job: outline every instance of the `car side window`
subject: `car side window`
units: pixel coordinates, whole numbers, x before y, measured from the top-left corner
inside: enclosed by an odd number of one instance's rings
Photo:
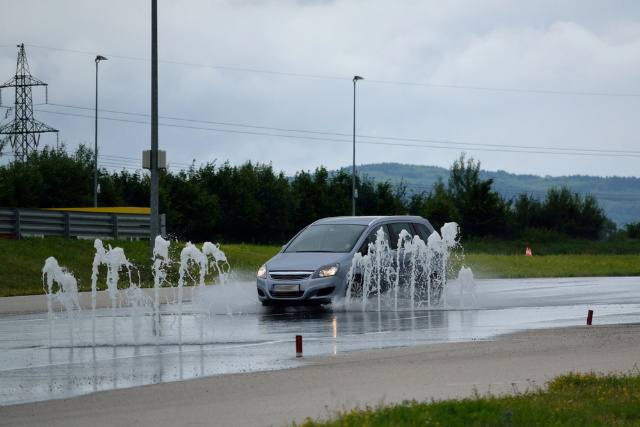
[[[417,232],[417,234],[423,242],[427,243],[429,237],[431,233],[427,227],[423,224],[419,223],[413,223],[414,226]]]
[[[377,234],[378,230],[382,229],[385,237],[391,246],[392,243],[390,238],[389,231],[386,224],[385,226],[384,224],[378,227],[377,227],[371,231],[361,247],[359,252],[360,252],[364,255],[368,254],[369,250],[369,244],[375,244],[377,238]],[[397,238],[396,241],[397,243]]]
[[[390,244],[391,249],[397,249],[397,245],[399,236],[402,230],[406,230],[412,238],[414,233],[412,228],[409,223],[390,223],[389,226],[391,235]]]

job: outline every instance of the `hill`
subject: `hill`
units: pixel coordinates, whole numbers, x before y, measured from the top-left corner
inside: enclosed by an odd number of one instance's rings
[[[640,178],[630,177],[603,177],[580,175],[564,176],[558,177],[514,174],[503,171],[494,172],[481,170],[481,179],[494,179],[493,188],[507,200],[515,197],[523,193],[527,193],[539,198],[544,198],[549,188],[554,186],[559,187],[566,185],[573,192],[583,196],[589,193],[595,196],[605,211],[606,216],[621,227],[625,224],[640,221]],[[450,171],[444,168],[431,166],[422,166],[396,163],[365,164],[357,167],[358,171],[378,182],[388,181],[393,184],[404,182],[409,190],[415,192],[429,192],[440,177],[447,183]]]

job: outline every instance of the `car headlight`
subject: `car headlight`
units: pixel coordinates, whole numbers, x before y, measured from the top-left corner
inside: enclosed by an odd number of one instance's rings
[[[314,273],[313,278],[317,278],[330,277],[336,275],[339,269],[339,264],[334,264],[330,265],[324,266],[320,268]]]
[[[259,268],[257,275],[257,277],[262,279],[266,279],[267,274],[266,263]]]

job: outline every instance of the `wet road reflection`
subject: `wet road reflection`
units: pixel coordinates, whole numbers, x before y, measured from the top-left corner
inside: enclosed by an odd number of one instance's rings
[[[170,306],[164,306],[159,327],[149,313],[132,314],[123,309],[115,314],[109,309],[99,310],[96,319],[96,342],[93,346],[91,314],[81,313],[72,318],[61,312],[50,322],[46,314],[0,318],[0,405],[4,405],[69,397],[99,391],[232,373],[291,368],[306,363],[306,357],[341,353],[362,350],[436,343],[492,339],[497,335],[526,329],[584,325],[588,309],[594,311],[594,324],[630,323],[640,321],[640,278],[589,278],[585,279],[552,279],[479,281],[477,285],[477,301],[456,300],[457,291],[453,282],[449,290],[448,307],[438,310],[362,311],[362,305],[288,308],[262,308],[253,298],[253,283],[238,283],[227,289],[211,287],[196,305],[182,305],[180,319]],[[303,335],[304,358],[295,358],[295,335]]]

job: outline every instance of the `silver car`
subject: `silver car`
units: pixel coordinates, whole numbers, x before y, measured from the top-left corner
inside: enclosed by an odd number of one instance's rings
[[[369,248],[369,244],[375,242],[379,232],[384,233],[391,249],[395,249],[399,234],[405,229],[411,236],[418,235],[425,243],[434,230],[428,220],[418,216],[350,216],[326,218],[316,221],[302,230],[285,245],[280,252],[260,268],[257,275],[257,295],[263,305],[285,304],[290,305],[309,303],[323,304],[331,302],[333,298],[345,297],[348,286],[348,273],[351,268],[354,256],[358,252],[365,254]]]

